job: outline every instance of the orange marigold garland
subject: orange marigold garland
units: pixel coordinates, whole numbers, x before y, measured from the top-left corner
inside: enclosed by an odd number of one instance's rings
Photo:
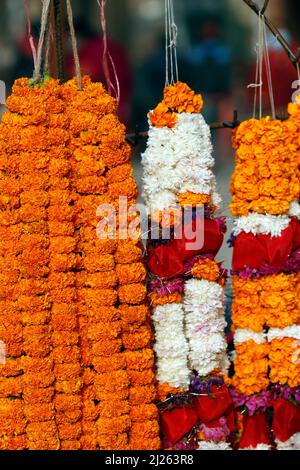
[[[290,119],[283,122],[266,118],[258,120],[252,119],[241,124],[234,133],[233,144],[236,151],[236,165],[231,184],[232,199],[231,210],[236,219],[233,234],[233,286],[234,298],[232,308],[232,318],[236,349],[235,366],[235,374],[232,381],[234,387],[233,396],[238,407],[247,413],[244,419],[245,428],[241,436],[240,447],[245,448],[251,447],[260,448],[260,444],[254,435],[249,439],[251,419],[259,431],[263,446],[270,448],[271,442],[270,432],[267,428],[265,410],[273,405],[273,428],[278,449],[298,448],[299,429],[288,430],[288,420],[279,424],[277,410],[281,406],[281,416],[290,405],[293,396],[297,397],[297,388],[300,384],[300,374],[299,363],[296,359],[299,336],[300,313],[299,290],[299,250],[300,246],[299,211],[300,182],[299,175],[299,144],[296,136],[298,123],[297,118],[297,105],[290,105],[289,110],[292,115]]]
[[[75,80],[63,85],[51,79],[32,87],[27,79],[17,80],[7,104],[10,112],[6,114],[0,127],[1,155],[0,198],[1,240],[0,281],[2,285],[0,337],[7,345],[7,363],[0,366],[1,383],[0,390],[1,427],[0,442],[2,449],[114,449],[159,448],[157,413],[153,403],[156,397],[151,344],[152,337],[145,299],[145,270],[141,262],[142,250],[138,242],[99,239],[95,230],[100,219],[95,215],[99,204],[110,203],[117,207],[119,196],[126,196],[133,202],[138,194],[130,163],[130,149],[125,140],[125,127],[117,120],[115,100],[108,95],[101,84],[94,84],[85,77],[83,91],[78,91]],[[127,361],[127,353],[136,353],[136,359]],[[128,303],[128,308],[117,307],[123,302]]]
[[[85,94],[78,92],[70,100],[70,127],[72,131],[72,146],[75,158],[80,160],[83,177],[79,177],[76,166],[72,166],[72,185],[81,195],[78,202],[78,211],[76,223],[81,240],[78,246],[82,257],[83,269],[77,276],[77,284],[81,284],[80,303],[81,346],[83,364],[85,368],[83,398],[83,429],[82,444],[84,448],[117,449],[159,448],[160,444],[158,436],[157,420],[154,415],[152,419],[154,433],[151,440],[146,441],[141,435],[138,440],[132,437],[132,430],[135,426],[131,414],[130,389],[136,385],[126,360],[126,351],[151,352],[151,330],[147,322],[146,308],[143,304],[145,299],[145,269],[141,261],[142,251],[139,245],[128,240],[119,240],[118,232],[115,240],[102,240],[97,238],[96,230],[99,219],[96,215],[97,207],[104,203],[110,203],[117,207],[119,196],[127,196],[129,201],[134,201],[137,195],[137,188],[132,176],[131,166],[127,163],[130,158],[130,149],[125,140],[125,129],[115,116],[116,105],[114,100],[106,94],[101,84],[93,84],[86,79],[85,84]],[[143,382],[141,376],[142,387],[154,387],[154,377]],[[91,167],[85,152],[100,166]],[[137,374],[143,375],[143,366],[136,362]],[[129,326],[125,328],[127,315],[123,318],[123,313],[130,313]],[[153,366],[153,358],[147,366],[151,377]],[[66,93],[75,85],[75,82],[65,85]],[[155,395],[148,402],[142,399],[142,403],[152,405]],[[126,310],[123,309],[123,302],[130,304]],[[89,123],[87,130],[83,122],[87,119]]]

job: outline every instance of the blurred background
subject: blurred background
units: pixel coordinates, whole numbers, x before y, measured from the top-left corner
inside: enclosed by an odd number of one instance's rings
[[[204,95],[204,115],[209,122],[216,121],[232,120],[234,108],[238,110],[238,120],[252,116],[253,100],[253,89],[248,89],[247,85],[255,81],[256,46],[258,18],[241,0],[174,0],[175,13],[178,33],[179,78]],[[165,79],[164,0],[107,0],[107,13],[108,45],[116,66],[121,88],[120,117],[130,131],[147,129],[147,113],[161,100]],[[6,83],[8,94],[15,79],[21,76],[31,76],[33,67],[32,55],[28,39],[27,23],[23,0],[1,0],[0,31],[0,79]],[[89,74],[96,80],[104,81],[101,60],[102,36],[97,0],[72,0],[82,68],[83,72]],[[269,34],[268,41],[276,108],[285,108],[293,93],[292,82],[298,78],[294,68],[274,37]],[[300,2],[295,0],[270,0],[267,14],[285,37],[295,52],[300,45]],[[233,153],[231,147],[231,130],[213,130],[217,178],[224,201],[224,212],[228,217],[229,228],[231,223],[228,211],[230,196],[228,191],[230,176],[233,170]],[[27,0],[31,18],[32,34],[38,40],[41,0]],[[67,76],[73,76],[73,61],[68,29],[65,25],[65,67]],[[135,172],[139,183],[141,174],[140,155],[145,145],[143,141],[134,151]],[[230,265],[230,252],[225,243],[220,258]],[[270,112],[268,99],[264,103],[265,114]],[[263,0],[257,0],[262,6]]]

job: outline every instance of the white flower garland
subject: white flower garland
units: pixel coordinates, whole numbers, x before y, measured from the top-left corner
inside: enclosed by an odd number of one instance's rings
[[[262,344],[266,342],[266,333],[262,332],[254,332],[253,330],[249,329],[236,329],[234,335],[234,343],[235,345],[244,343],[245,342],[249,340],[253,340],[254,342],[258,344]]]
[[[190,373],[187,365],[188,351],[188,346],[184,334],[184,312],[181,304],[172,303],[159,306],[154,309],[152,318],[154,323],[155,331],[155,342],[154,347],[157,357],[157,378],[160,383],[167,383],[173,387],[181,387],[184,391],[188,389],[190,381]]]
[[[289,215],[292,217],[297,217],[300,221],[300,205],[298,201],[292,201],[290,205]]]
[[[241,448],[238,450],[245,451],[249,450],[252,451],[259,451],[257,450],[270,451],[272,448],[272,446],[267,444],[259,444],[255,447],[251,447],[253,446],[242,448]]]
[[[207,451],[219,450],[223,451],[224,450],[232,450],[232,449],[229,443],[225,442],[221,442],[217,443],[210,441],[200,441],[198,444],[198,450],[209,450]]]
[[[280,338],[293,338],[297,340],[300,340],[300,325],[293,325],[287,327],[283,329],[277,328],[272,328],[268,331],[267,336],[268,336],[268,340],[270,343],[273,339]]]
[[[241,232],[250,233],[254,235],[262,234],[266,235],[270,235],[273,237],[280,237],[283,230],[284,230],[289,226],[290,222],[290,217],[286,215],[277,216],[266,214],[251,213],[247,216],[243,216],[238,218],[234,220],[233,235],[238,236]]]
[[[300,450],[300,433],[296,433],[287,440],[288,441],[283,442],[277,439],[275,440],[277,445],[277,450]]]
[[[178,195],[189,191],[198,194],[207,194],[211,196],[213,204],[219,207],[221,199],[216,190],[216,181],[212,169],[214,165],[212,154],[211,136],[209,127],[201,114],[193,114],[183,113],[177,115],[178,120],[174,128],[160,128],[152,127],[150,122],[149,137],[146,152],[142,155],[143,173],[143,194],[149,213],[159,210],[163,210],[173,205],[177,202]]]
[[[200,376],[207,375],[217,368],[223,369],[228,367],[228,361],[224,361],[227,345],[224,336],[224,330],[226,323],[224,316],[224,293],[222,287],[216,283],[204,280],[190,279],[185,284],[184,308],[185,314],[185,332],[189,342],[189,361],[191,369],[196,370]]]

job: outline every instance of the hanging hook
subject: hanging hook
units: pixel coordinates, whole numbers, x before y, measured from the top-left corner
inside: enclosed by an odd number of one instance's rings
[[[264,3],[264,4],[260,12],[261,15],[263,16],[267,9],[268,8],[269,0],[265,0]]]

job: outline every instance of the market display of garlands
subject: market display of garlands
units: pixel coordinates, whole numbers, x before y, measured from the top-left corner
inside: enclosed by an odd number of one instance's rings
[[[232,198],[230,208],[235,220],[230,242],[233,247],[232,274],[233,300],[231,316],[235,351],[231,353],[233,370],[230,366],[225,330],[225,290],[228,273],[216,259],[224,238],[226,227],[213,169],[214,161],[210,130],[201,113],[204,105],[202,97],[178,78],[173,0],[166,0],[166,84],[161,102],[149,113],[149,136],[146,149],[142,156],[143,194],[147,209],[150,235],[145,251],[137,229],[133,238],[123,227],[124,217],[130,222],[133,217],[131,210],[138,196],[124,125],[117,118],[117,100],[100,84],[81,76],[70,0],[66,0],[77,77],[65,83],[40,73],[51,0],[44,0],[40,36],[33,79],[23,78],[15,80],[0,126],[0,344],[6,355],[0,351],[0,450],[244,450],[300,450],[300,101],[288,105],[288,119],[280,120],[260,115],[239,124],[233,133],[235,168],[230,187]],[[268,66],[266,43],[260,42],[257,76],[261,75],[263,59]],[[263,15],[259,13],[260,41],[266,37]],[[116,215],[116,228],[106,212],[98,208],[113,208]],[[127,198],[128,212],[122,213],[119,197]],[[100,1],[101,21],[105,21],[105,1]],[[107,237],[100,236],[99,223],[104,221]]]

